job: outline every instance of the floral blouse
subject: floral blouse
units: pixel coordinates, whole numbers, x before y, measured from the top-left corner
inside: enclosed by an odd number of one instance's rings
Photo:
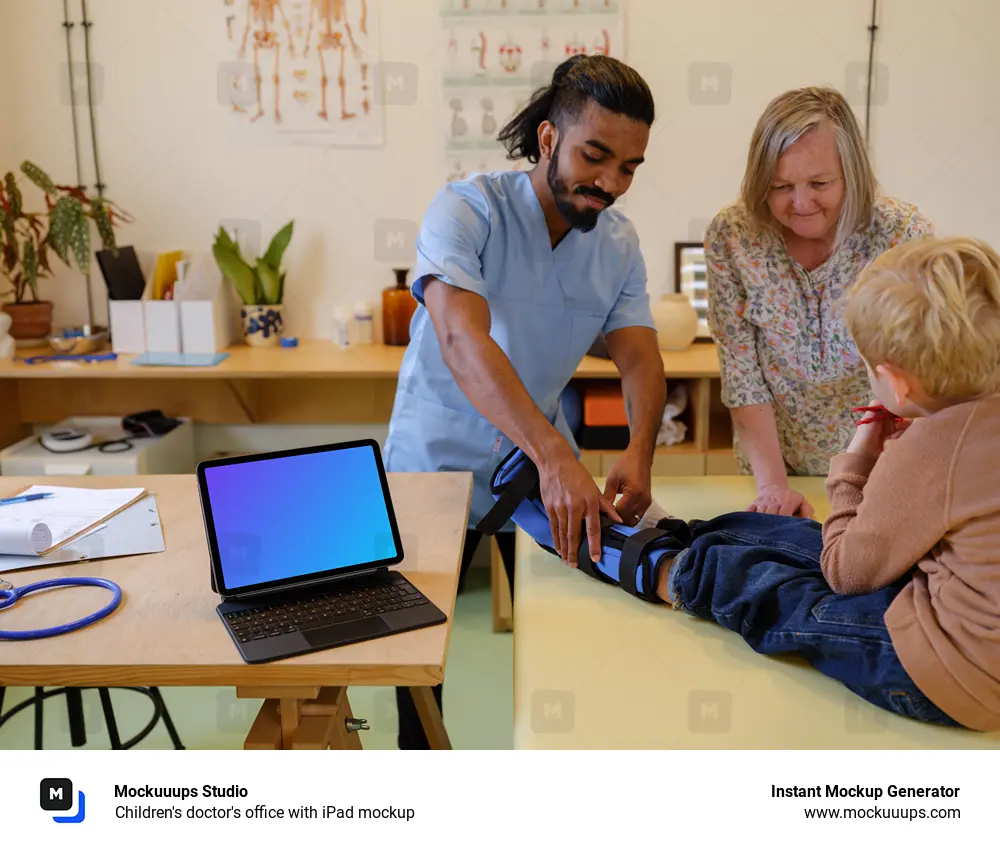
[[[723,209],[712,222],[705,236],[709,326],[719,351],[723,402],[728,408],[759,404],[773,404],[780,448],[789,474],[826,476],[831,456],[847,448],[858,417],[850,408],[867,404],[872,393],[863,361],[845,327],[838,302],[870,261],[899,242],[933,234],[932,224],[911,205],[885,196],[877,198],[871,225],[849,237],[845,244],[819,267],[809,272],[787,254],[782,237],[758,232],[740,202]],[[734,448],[743,473],[751,473],[749,461],[736,438]]]

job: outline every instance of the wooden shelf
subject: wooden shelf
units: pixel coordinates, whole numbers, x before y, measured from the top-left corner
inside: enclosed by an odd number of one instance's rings
[[[674,475],[704,475],[705,453],[700,451],[693,440],[688,440],[672,446],[658,446],[654,452],[652,471],[654,477]],[[606,476],[612,466],[622,454],[624,450],[593,450],[581,449],[581,462],[593,474],[598,477]]]
[[[169,416],[184,416],[202,424],[278,424],[387,423],[391,415],[405,348],[378,344],[341,348],[329,340],[302,340],[296,348],[253,348],[240,342],[226,350],[229,356],[215,367],[154,367],[134,365],[132,354],[107,362],[54,361],[32,365],[17,361],[0,363],[0,442],[6,445],[27,434],[30,426],[58,422],[69,416],[121,416],[143,409],[161,409]],[[691,402],[680,418],[688,426],[685,442],[656,448],[653,475],[705,475],[707,459],[728,440],[715,422],[719,388],[719,366],[716,346],[701,340],[681,352],[660,351],[668,387],[681,380],[689,384]],[[613,360],[585,356],[573,375],[573,381],[621,380]],[[590,450],[582,453],[583,464],[596,476],[604,475],[622,452]],[[18,350],[19,358],[53,352]]]
[[[736,459],[733,447],[733,435],[730,414],[721,404],[721,400],[714,398],[709,421],[709,441],[705,464],[705,474],[710,475],[741,475],[741,469]]]
[[[731,421],[728,412],[722,413],[712,410],[709,427],[709,452],[732,451],[733,447],[733,435]]]
[[[107,379],[126,378],[159,379],[173,378],[196,379],[354,378],[376,379],[398,377],[405,348],[378,344],[341,348],[331,341],[303,339],[296,348],[254,348],[240,343],[227,349],[228,357],[213,367],[142,366],[133,364],[136,355],[120,355],[115,361],[88,363],[77,361],[50,362],[31,365],[16,361],[0,362],[0,378],[37,379],[76,378],[81,377]],[[716,348],[713,343],[697,343],[682,352],[661,352],[667,379],[717,377],[719,370]],[[574,378],[616,378],[620,375],[612,360],[586,356],[575,371]],[[52,350],[19,350],[16,356],[52,355]]]
[[[681,443],[669,446],[657,446],[654,451],[654,456],[663,456],[675,454],[681,454],[700,453],[700,452],[693,440],[686,440]],[[617,455],[622,453],[625,449],[585,449],[581,448],[581,455],[594,456],[613,454]]]

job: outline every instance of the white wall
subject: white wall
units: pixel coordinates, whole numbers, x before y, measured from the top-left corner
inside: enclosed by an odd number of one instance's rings
[[[386,146],[381,149],[314,149],[265,143],[249,134],[238,141],[227,128],[217,103],[217,65],[227,55],[219,24],[223,0],[91,0],[93,56],[99,67],[97,129],[103,174],[109,195],[137,218],[121,235],[122,241],[152,248],[207,248],[220,218],[258,220],[266,236],[294,216],[298,228],[288,256],[289,330],[303,337],[327,336],[333,304],[371,298],[392,281],[391,264],[375,261],[374,232],[379,219],[417,220],[446,173],[440,152],[438,66],[443,45],[437,0],[381,0],[382,61],[414,63],[418,71],[418,100],[414,106],[386,106]],[[768,100],[782,90],[805,84],[830,84],[845,89],[849,64],[866,62],[870,0],[631,0],[628,6],[629,61],[645,75],[657,97],[658,116],[647,157],[625,207],[641,233],[654,296],[668,284],[674,241],[700,237],[702,224],[737,193],[752,125]],[[1000,242],[1000,104],[993,87],[1000,74],[1000,54],[991,43],[1000,29],[1000,4],[987,0],[881,0],[876,58],[888,73],[876,85],[877,103],[873,110],[873,153],[885,190],[922,206],[943,232],[963,231]],[[62,4],[53,0],[0,0],[0,97],[0,157],[4,171],[31,157],[62,182],[75,182],[70,108],[61,87],[65,60]],[[43,290],[57,302],[56,323],[81,322],[86,315],[82,283],[75,273],[64,273]],[[105,312],[99,271],[94,276],[100,320]],[[89,152],[85,151],[85,182],[95,182]],[[83,142],[90,137],[84,109],[80,110]],[[82,40],[77,29],[74,59],[82,61]],[[694,62],[716,64],[689,77]],[[73,0],[71,16],[79,21],[79,3]]]

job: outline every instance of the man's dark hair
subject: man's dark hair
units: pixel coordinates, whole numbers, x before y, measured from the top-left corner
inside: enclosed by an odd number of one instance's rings
[[[497,137],[504,145],[511,160],[526,158],[533,164],[540,160],[538,129],[542,121],[549,120],[561,131],[572,124],[590,100],[612,112],[642,121],[650,127],[654,120],[654,101],[648,85],[634,69],[619,60],[603,55],[577,55],[566,60],[555,69],[551,84],[535,91],[526,107],[509,121]]]

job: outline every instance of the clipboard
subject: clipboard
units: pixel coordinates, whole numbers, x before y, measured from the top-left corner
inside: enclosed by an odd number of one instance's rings
[[[153,494],[147,493],[131,505],[116,513],[103,525],[98,525],[95,530],[84,534],[50,554],[41,556],[16,556],[0,555],[0,573],[85,561],[162,552],[165,548],[162,526]]]
[[[101,513],[85,526],[75,523],[71,532],[57,536],[54,529],[52,545],[38,554],[43,557],[90,533],[107,521],[143,498],[148,492],[143,488],[111,488],[115,489],[136,490],[135,496],[111,510]],[[51,510],[54,504],[58,514],[59,501],[41,500],[24,503],[14,510],[7,506],[0,506],[0,523],[6,518],[14,520],[28,518],[43,522],[49,521],[44,515],[47,509]],[[59,492],[69,496],[80,494],[99,494],[106,491],[94,488],[48,487],[44,485],[32,485],[14,494],[15,496],[33,492],[53,492],[57,500]],[[31,516],[32,512],[37,512],[38,516]]]

